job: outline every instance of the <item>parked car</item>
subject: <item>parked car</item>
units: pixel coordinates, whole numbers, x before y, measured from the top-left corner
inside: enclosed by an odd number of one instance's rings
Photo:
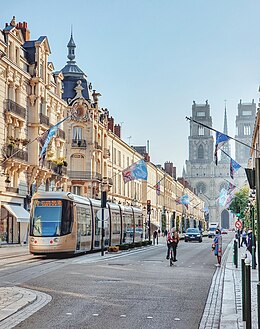
[[[228,229],[225,229],[225,228],[221,230],[221,234],[228,234]]]
[[[185,242],[191,241],[195,241],[202,242],[202,235],[199,229],[197,228],[188,228],[185,234],[185,239],[184,237]]]

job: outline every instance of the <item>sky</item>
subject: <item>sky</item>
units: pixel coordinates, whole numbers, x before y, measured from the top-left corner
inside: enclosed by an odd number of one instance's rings
[[[188,156],[189,122],[184,118],[191,115],[193,99],[197,104],[209,101],[214,128],[223,132],[225,103],[226,103],[228,122],[228,135],[234,137],[236,133],[235,122],[239,100],[249,104],[253,98],[258,105],[260,78],[260,46],[259,23],[260,1],[256,0],[83,0],[73,1],[61,0],[51,1],[13,0],[0,7],[0,29],[15,16],[17,22],[27,21],[32,40],[47,35],[51,50],[50,61],[54,63],[55,71],[59,71],[67,64],[67,47],[72,27],[74,40],[76,44],[76,63],[86,74],[94,89],[101,93],[100,106],[107,108],[117,123],[122,124],[122,139],[128,144],[137,146],[149,144],[149,151],[152,163],[161,165],[170,160],[177,168],[177,175],[181,176],[183,167]]]

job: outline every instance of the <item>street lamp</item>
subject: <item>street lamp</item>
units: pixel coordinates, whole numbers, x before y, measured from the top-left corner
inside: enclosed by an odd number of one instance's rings
[[[252,202],[254,199],[254,192],[252,192],[250,196],[249,202],[248,203],[250,218],[252,225],[251,224],[252,228],[252,269],[256,269],[256,265],[255,252],[256,252],[255,247],[255,227],[254,210],[254,204]]]

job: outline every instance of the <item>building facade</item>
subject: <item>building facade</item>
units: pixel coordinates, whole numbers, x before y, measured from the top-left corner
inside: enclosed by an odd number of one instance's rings
[[[145,157],[134,148],[126,144],[120,137],[120,125],[114,124],[114,120],[107,109],[99,106],[100,93],[94,90],[85,73],[76,65],[75,56],[76,45],[71,34],[68,46],[68,62],[62,70],[55,71],[53,63],[49,62],[50,48],[47,36],[41,36],[36,40],[31,40],[27,22],[16,23],[15,16],[0,32],[0,145],[0,205],[1,209],[0,226],[0,244],[27,243],[30,203],[31,197],[37,190],[56,191],[61,190],[100,200],[102,190],[108,191],[108,201],[123,205],[132,205],[142,208],[146,223],[147,233],[157,228],[166,229],[176,226],[183,232],[187,226],[204,227],[204,203],[192,190],[176,179],[176,170],[170,162],[166,163],[164,168],[155,165],[151,162],[148,153]],[[125,168],[145,158],[149,177],[147,181],[136,180],[124,184],[122,172]],[[187,193],[191,201],[189,207],[176,203],[176,199]],[[55,131],[54,137],[46,144],[47,136],[51,131]],[[147,200],[151,202],[151,213],[147,215]],[[45,143],[48,147],[42,152]]]
[[[230,176],[230,165],[231,147],[228,141],[222,148],[223,152],[218,150],[218,166],[215,162],[214,155],[215,142],[213,137],[212,130],[199,125],[191,120],[190,123],[189,148],[189,158],[186,162],[186,170],[184,175],[187,180],[205,202],[206,208],[208,212],[208,222],[217,222],[222,227],[229,228],[232,224],[232,218],[224,205],[219,202],[221,191],[224,189],[228,191],[229,186],[229,182],[236,186],[237,189],[247,184],[245,173],[243,169],[247,166],[246,164],[249,157],[250,148],[236,142],[235,146],[236,150],[236,156],[235,160],[242,166],[234,175],[234,180]],[[250,104],[240,102],[238,105],[238,114],[236,118],[237,134],[235,137],[238,141],[242,141],[249,146],[251,141],[255,114],[255,105],[254,101]],[[206,100],[206,104],[197,104],[194,102],[192,106],[192,119],[203,124],[208,127],[213,128],[212,123],[212,118],[210,112],[210,106]],[[228,135],[228,125],[227,112],[225,107],[224,116],[223,134]]]

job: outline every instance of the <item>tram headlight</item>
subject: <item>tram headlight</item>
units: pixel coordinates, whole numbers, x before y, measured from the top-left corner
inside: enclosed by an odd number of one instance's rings
[[[55,242],[59,242],[59,239],[58,238],[54,238],[53,241]]]
[[[32,243],[34,240],[33,236],[30,240]]]

